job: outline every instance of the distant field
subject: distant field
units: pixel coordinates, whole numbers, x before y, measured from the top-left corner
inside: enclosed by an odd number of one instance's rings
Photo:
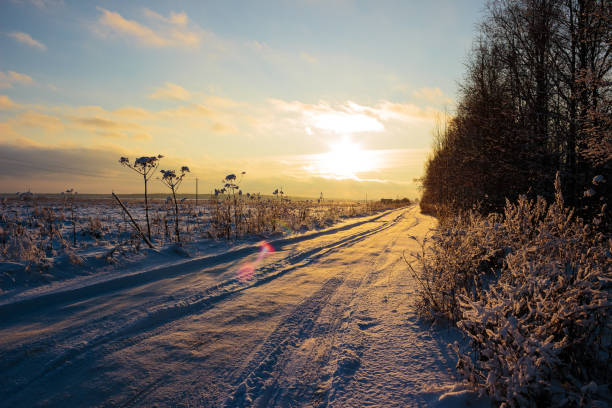
[[[406,202],[370,202],[294,200],[252,196],[239,196],[221,195],[215,198],[199,198],[197,206],[194,199],[180,196],[176,209],[173,201],[160,194],[149,199],[149,216],[150,234],[146,222],[144,200],[136,195],[121,195],[121,200],[130,214],[129,216],[110,195],[38,195],[33,197],[12,195],[3,197],[0,203],[0,292],[19,287],[37,285],[66,278],[138,259],[148,245],[142,235],[149,236],[155,251],[167,251],[179,247],[181,252],[200,253],[216,242],[250,242],[328,227],[345,218],[369,215],[382,210],[404,206]],[[131,214],[141,232],[137,230],[130,219]],[[178,223],[174,212],[178,209]]]

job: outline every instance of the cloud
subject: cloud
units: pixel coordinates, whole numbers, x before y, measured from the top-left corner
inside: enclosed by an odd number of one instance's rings
[[[183,101],[191,99],[191,93],[184,88],[174,83],[166,82],[164,87],[157,89],[154,93],[150,95],[150,98],[155,99],[160,99],[181,100]]]
[[[13,84],[18,84],[29,85],[34,83],[34,80],[29,76],[25,74],[20,73],[13,71],[4,72],[0,71],[0,89],[12,88]]]
[[[77,123],[87,127],[102,128],[115,128],[120,126],[115,122],[107,119],[101,118],[76,118],[73,120]]]
[[[148,141],[152,140],[152,136],[149,134],[144,132],[134,133],[127,133],[118,131],[109,131],[99,131],[95,134],[103,138],[123,140],[132,138],[130,139],[141,141]]]
[[[230,125],[225,124],[220,122],[215,122],[217,123],[214,123],[211,129],[215,132],[218,133],[232,133],[237,131],[237,129]]]
[[[186,26],[188,22],[188,17],[185,12],[177,13],[171,11],[169,17],[165,17],[149,9],[145,8],[144,13],[147,17],[170,24],[173,24],[179,26]]]
[[[13,144],[5,143],[0,145],[0,178],[5,180],[17,177],[20,184],[29,179],[55,179],[61,183],[66,182],[68,177],[82,176],[100,178],[105,177],[109,172],[109,164],[115,162],[120,155],[118,152],[107,149],[71,148],[52,147],[25,143]]]
[[[454,104],[453,99],[448,96],[438,87],[433,88],[429,87],[423,87],[413,92],[412,95],[416,98],[430,102],[436,104],[446,104],[450,105]]]
[[[113,34],[117,36],[132,38],[144,46],[159,47],[183,46],[194,47],[200,44],[202,33],[197,30],[188,29],[188,16],[184,13],[171,13],[169,17],[164,17],[150,10],[145,9],[145,15],[153,19],[155,24],[149,26],[134,20],[130,20],[125,18],[116,12],[110,11],[101,7],[97,7],[101,14],[95,26],[93,27],[95,31],[102,35]]]
[[[0,122],[0,140],[4,141],[8,141],[10,139],[14,140],[21,137],[21,135],[15,131],[11,124],[4,122]]]
[[[415,104],[407,103],[395,103],[387,101],[381,101],[373,110],[373,112],[384,120],[397,120],[406,122],[425,121],[433,121],[439,112],[439,111],[431,107],[424,108]]]
[[[167,84],[161,88],[178,102],[169,108],[155,110],[137,106],[126,106],[111,110],[98,106],[45,105],[20,104],[0,94],[0,108],[5,119],[0,125],[0,143],[18,140],[24,146],[24,136],[40,143],[62,143],[61,147],[34,146],[40,154],[44,152],[69,160],[66,152],[85,148],[88,152],[109,149],[118,154],[106,164],[112,171],[119,155],[167,154],[179,165],[201,165],[199,174],[197,166],[192,169],[202,182],[210,175],[212,187],[227,172],[245,171],[249,174],[247,191],[273,191],[274,185],[283,185],[300,195],[323,191],[329,197],[357,197],[356,191],[367,190],[369,195],[392,196],[412,189],[411,180],[422,172],[422,163],[406,163],[409,157],[426,157],[426,153],[418,152],[412,155],[401,152],[391,155],[381,150],[406,148],[409,138],[423,140],[417,147],[427,147],[430,125],[435,109],[408,103],[400,103],[383,100],[368,104],[349,101],[338,102],[321,101],[313,103],[275,99],[254,103],[208,95],[195,89],[184,90],[191,98],[185,102],[168,90],[177,90]],[[347,139],[369,153],[362,157],[357,154],[336,160],[329,152],[346,135]],[[106,180],[93,179],[83,185],[91,191],[110,191],[109,185],[127,192],[138,191],[138,184],[111,184]],[[76,188],[80,175],[62,176],[63,180]],[[330,179],[339,175],[353,179],[347,185]],[[370,162],[380,163],[370,169],[360,164]],[[352,162],[360,162],[359,168],[351,171]],[[38,179],[27,180],[34,186]],[[104,144],[105,148],[98,148],[95,144]],[[32,152],[28,160],[36,160]],[[17,188],[23,189],[23,180]],[[5,189],[8,184],[0,180]],[[287,158],[282,163],[278,157]],[[46,190],[47,183],[40,186]],[[387,165],[393,160],[393,167]]]
[[[145,127],[137,123],[125,122],[98,116],[94,116],[92,117],[69,117],[73,124],[88,131],[94,131],[96,135],[106,138],[123,139],[133,138],[135,140],[150,140],[152,137],[144,132]]]
[[[154,118],[154,115],[146,109],[139,107],[125,107],[115,110],[113,113],[119,116],[131,119],[138,120],[146,120]]]
[[[368,132],[380,132],[385,129],[384,125],[375,117],[370,116],[355,112],[348,112],[333,110],[326,112],[306,112],[306,119],[312,127],[337,133],[343,134],[347,133]]]
[[[161,47],[169,45],[168,40],[160,36],[151,29],[135,21],[125,19],[118,13],[114,12],[98,7],[102,14],[97,22],[101,25],[107,27],[116,34],[123,35],[135,38],[144,44]]]
[[[0,110],[9,110],[16,109],[20,106],[19,105],[13,102],[8,96],[4,95],[0,95]]]
[[[16,143],[0,142],[0,185],[3,192],[23,191],[24,185],[30,186],[33,192],[50,193],[63,191],[67,188],[74,188],[80,193],[109,193],[113,191],[120,193],[142,192],[142,181],[130,171],[119,165],[118,161],[123,155],[133,158],[138,154],[157,154],[157,151],[140,151],[136,154],[126,149],[111,145],[88,147],[65,145],[53,146],[40,144],[23,137]],[[196,168],[191,162],[186,162],[181,159],[164,158],[164,163],[169,169],[185,165]],[[151,183],[150,188],[151,193],[166,192],[160,183]],[[214,175],[220,179],[221,175]]]
[[[322,190],[326,198],[360,198],[367,192],[370,198],[381,197],[414,196],[418,193],[411,180],[419,175],[422,169],[422,162],[426,156],[424,152],[394,151],[368,151],[386,167],[394,167],[380,172],[374,170],[358,174],[358,177],[348,178],[329,177],[324,171],[314,171],[308,168],[327,155],[323,154],[231,158],[214,155],[199,155],[181,158],[174,152],[164,159],[164,166],[172,169],[187,164],[192,170],[190,181],[199,176],[201,189],[217,187],[220,179],[226,174],[243,170],[248,172],[242,185],[245,192],[269,194],[281,184],[290,196],[317,197]],[[18,144],[0,143],[0,184],[5,192],[22,190],[24,185],[30,185],[35,192],[55,192],[72,186],[80,192],[107,192],[112,191],[130,193],[141,191],[140,181],[116,163],[120,156],[133,157],[144,154],[168,153],[158,147],[153,147],[148,143],[136,146],[136,150],[109,145],[106,141],[111,142],[128,136],[122,133],[111,131],[99,137],[105,146],[84,147],[67,144],[60,146],[43,145],[24,138],[20,139]],[[193,193],[193,183],[186,183],[184,192]],[[155,182],[151,187],[154,191],[163,191],[162,186]]]
[[[116,132],[97,132],[96,134],[101,137],[105,138],[118,139],[127,139],[128,137],[128,135],[122,133]]]
[[[405,122],[428,121],[433,119],[437,110],[430,108],[422,108],[418,105],[407,103],[395,103],[383,100],[372,106],[361,105],[351,101],[346,102],[342,104],[332,105],[325,101],[321,101],[316,104],[308,104],[297,101],[288,102],[276,99],[270,99],[269,101],[277,111],[302,115],[305,131],[311,133],[315,129],[343,134],[366,132],[381,132],[385,130],[385,123],[389,121],[401,121]]]
[[[57,133],[64,130],[64,123],[57,117],[33,111],[28,111],[15,117],[12,122],[17,126],[42,129],[48,132]]]
[[[22,32],[12,32],[7,35],[19,42],[38,49],[42,51],[46,51],[47,47],[40,42],[32,38],[29,34]]]
[[[204,102],[209,106],[219,109],[231,109],[245,106],[245,104],[234,100],[233,99],[216,96],[209,95],[204,97]]]
[[[184,118],[192,118],[213,117],[217,116],[217,112],[204,105],[200,104],[193,104],[189,105],[183,105],[176,108],[161,111],[156,114],[168,118],[175,118],[179,117]]]
[[[305,52],[300,52],[299,56],[304,60],[309,63],[311,64],[315,64],[318,63],[318,59],[315,57]]]
[[[74,122],[85,127],[94,128],[112,129],[126,127],[126,124],[121,123],[110,120],[105,118],[93,117],[88,117],[84,118],[73,118]],[[128,124],[127,127],[132,126]]]
[[[152,140],[152,136],[151,135],[147,133],[142,132],[140,133],[136,133],[132,134],[132,138],[136,140],[144,141],[148,141]]]

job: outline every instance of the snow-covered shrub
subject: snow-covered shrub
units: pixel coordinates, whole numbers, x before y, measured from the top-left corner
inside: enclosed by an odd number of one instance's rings
[[[24,263],[27,269],[34,267],[38,267],[42,268],[48,266],[48,261],[45,252],[42,248],[43,244],[39,238],[33,231],[18,223],[14,222],[7,222],[2,229],[3,240],[5,243],[1,249],[0,258],[5,260],[16,261]]]
[[[87,224],[83,227],[83,232],[94,238],[99,239],[103,237],[104,233],[104,228],[101,221],[99,217],[88,217]]]
[[[424,271],[422,280],[429,279],[428,286],[422,284],[421,305],[431,307],[432,299],[440,303],[452,296],[454,310],[435,310],[426,315],[442,314],[457,321],[457,325],[470,340],[471,352],[462,352],[455,346],[459,358],[458,367],[467,380],[494,399],[508,406],[581,406],[593,404],[612,379],[612,327],[610,320],[612,281],[612,240],[575,217],[572,211],[564,206],[557,180],[555,202],[549,205],[544,199],[530,200],[521,196],[516,203],[507,203],[503,219],[492,216],[486,218],[472,214],[458,218],[457,224],[443,225],[436,232],[436,239],[424,246],[420,258]],[[482,272],[482,261],[489,262],[488,271]],[[465,276],[473,280],[465,283]]]
[[[481,217],[475,212],[469,212],[448,219],[432,235],[419,242],[420,248],[419,252],[410,254],[421,265],[418,272],[408,263],[410,269],[420,284],[418,291],[417,309],[422,316],[431,319],[445,318],[455,321],[460,317],[459,296],[467,296],[471,299],[480,299],[482,290],[494,274],[506,250],[504,231],[501,225],[501,216],[493,214],[487,217]]]

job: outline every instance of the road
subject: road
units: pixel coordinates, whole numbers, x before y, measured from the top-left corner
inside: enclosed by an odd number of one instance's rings
[[[105,289],[84,291],[34,306],[0,310],[0,406],[118,406],[204,406],[208,407],[277,406],[427,406],[435,404],[441,394],[454,384],[453,357],[446,346],[443,330],[436,334],[416,317],[412,305],[416,288],[400,255],[417,248],[410,236],[423,237],[436,222],[433,218],[420,214],[416,206],[387,212],[364,222],[323,233],[308,234],[295,240],[280,240],[272,253],[270,246],[255,254],[222,257],[196,268],[175,266],[166,274],[158,274]]]

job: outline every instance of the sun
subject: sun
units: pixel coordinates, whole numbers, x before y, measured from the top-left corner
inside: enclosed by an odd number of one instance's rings
[[[359,179],[358,174],[377,169],[378,164],[378,160],[375,154],[371,151],[362,149],[360,145],[351,141],[347,137],[338,142],[330,145],[330,151],[316,156],[313,165],[309,167],[314,173],[326,177],[338,179]]]

